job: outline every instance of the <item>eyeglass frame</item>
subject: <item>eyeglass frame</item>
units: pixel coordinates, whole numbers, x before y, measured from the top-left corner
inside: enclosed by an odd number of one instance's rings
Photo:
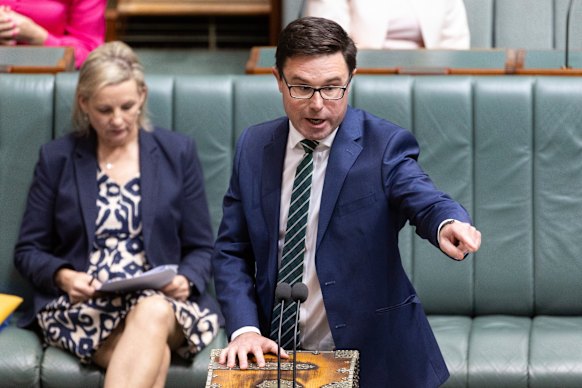
[[[308,100],[312,98],[317,91],[323,100],[330,101],[337,101],[343,99],[346,91],[352,79],[352,75],[350,75],[348,80],[346,84],[342,86],[336,86],[330,85],[317,88],[309,85],[299,84],[289,84],[283,72],[281,72],[281,76],[285,83],[288,88],[289,92],[291,98],[303,100]],[[309,97],[299,97],[293,96],[290,89],[294,87],[304,87],[309,88],[313,91]],[[324,97],[320,90],[327,88],[340,89],[342,90],[342,95],[338,98],[330,98]]]

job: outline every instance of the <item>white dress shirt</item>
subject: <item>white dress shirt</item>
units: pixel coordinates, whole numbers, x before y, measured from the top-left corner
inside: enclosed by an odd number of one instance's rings
[[[309,293],[306,301],[300,305],[300,341],[303,349],[312,350],[334,350],[334,344],[328,322],[320,286],[315,267],[315,249],[320,206],[325,174],[331,146],[337,132],[337,127],[329,136],[320,141],[313,153],[313,168],[309,210],[306,231],[306,250],[304,256],[304,263],[303,282],[307,285]],[[305,151],[300,143],[304,138],[289,121],[290,128],[286,147],[281,192],[280,219],[278,244],[279,248],[278,259],[280,263],[284,241],[293,183],[297,167],[305,155]],[[232,332],[231,341],[241,334],[248,332],[260,333],[259,328],[246,326]]]
[[[320,141],[313,153],[313,169],[308,218],[307,222],[304,261],[303,282],[307,285],[309,292],[307,300],[301,304],[300,313],[300,341],[303,349],[312,350],[331,350],[335,348],[328,322],[320,286],[315,267],[315,254],[320,205],[326,169],[331,146],[337,132],[337,128],[327,137]],[[286,149],[283,173],[281,196],[279,235],[278,246],[280,263],[285,236],[288,214],[296,168],[304,157],[305,152],[300,142],[304,137],[289,123],[290,129]]]

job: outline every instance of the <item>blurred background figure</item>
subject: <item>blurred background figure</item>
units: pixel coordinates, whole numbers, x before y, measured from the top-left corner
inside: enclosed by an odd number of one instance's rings
[[[368,49],[415,49],[419,48],[458,49],[470,49],[470,36],[466,12],[463,0],[306,0],[304,16],[314,16],[327,18],[335,21],[339,24],[348,32],[359,48]]]
[[[105,12],[108,0],[0,0],[0,45],[18,45],[23,44],[53,46],[69,46],[74,48],[76,68],[80,67],[89,53],[104,42],[105,36]]]

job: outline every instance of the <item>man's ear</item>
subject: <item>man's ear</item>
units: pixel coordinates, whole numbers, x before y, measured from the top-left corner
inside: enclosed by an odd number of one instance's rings
[[[356,68],[352,71],[350,79],[354,79],[353,78],[356,74],[357,72],[357,68]],[[352,84],[351,81],[349,86],[348,84],[348,90],[352,91],[351,90]]]
[[[283,93],[284,89],[284,85],[285,86],[282,78],[277,68],[276,67],[272,67],[272,73],[276,79],[277,80],[277,84],[280,92]]]

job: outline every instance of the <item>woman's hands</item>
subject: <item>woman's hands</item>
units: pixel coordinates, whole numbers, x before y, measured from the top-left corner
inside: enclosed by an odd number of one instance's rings
[[[186,301],[190,295],[190,284],[188,279],[183,275],[175,275],[171,282],[162,288],[161,291],[167,296],[180,301]]]
[[[97,289],[101,286],[100,282],[84,272],[80,272],[67,268],[62,268],[55,273],[55,283],[59,288],[68,294],[71,304],[82,302],[93,297]]]
[[[0,6],[0,45],[14,45],[19,42],[34,45],[43,45],[49,33],[44,28],[37,24],[31,19],[14,11],[9,6]]]
[[[80,272],[67,268],[62,268],[55,273],[55,282],[58,288],[67,293],[72,304],[83,302],[95,296],[95,294],[102,284],[96,279],[84,272]],[[176,275],[171,282],[160,290],[167,296],[182,301],[187,300],[190,295],[190,284],[188,279],[182,275]]]

